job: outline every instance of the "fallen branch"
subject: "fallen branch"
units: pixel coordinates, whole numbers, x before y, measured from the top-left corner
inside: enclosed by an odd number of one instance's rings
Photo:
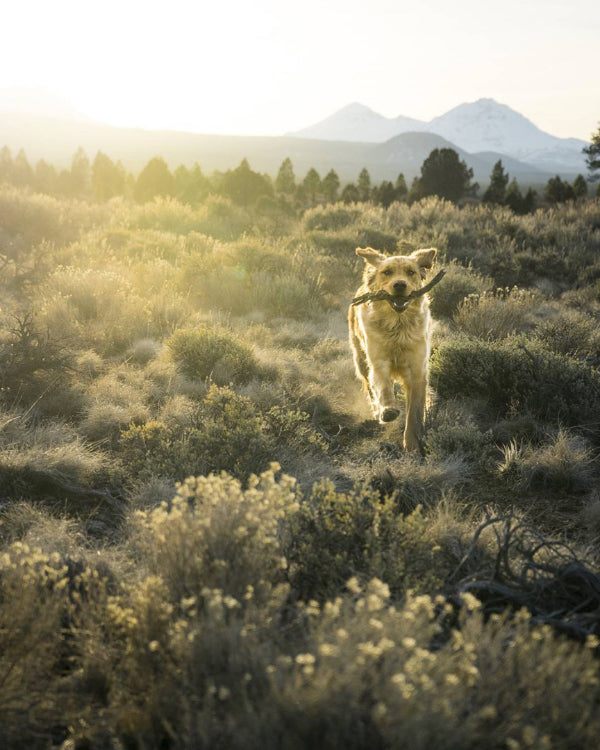
[[[436,284],[440,282],[446,272],[442,268],[437,275],[421,288],[413,291],[406,297],[398,295],[391,295],[388,291],[382,290],[375,292],[368,292],[353,298],[351,305],[356,306],[367,302],[378,301],[387,301],[395,311],[399,313],[404,311],[412,301],[421,297],[433,288]]]

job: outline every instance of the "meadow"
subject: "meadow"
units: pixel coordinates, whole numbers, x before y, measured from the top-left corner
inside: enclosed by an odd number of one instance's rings
[[[436,198],[381,207],[370,203],[332,204],[295,212],[273,202],[246,208],[214,194],[195,207],[168,198],[137,205],[120,197],[98,204],[5,186],[0,190],[0,747],[10,750],[151,750],[217,748],[456,748],[583,748],[596,746],[600,730],[600,508],[598,454],[600,440],[600,199],[571,202],[520,216],[503,207],[475,204],[460,207]],[[401,451],[402,420],[383,426],[373,422],[353,371],[346,330],[346,311],[363,269],[354,249],[367,245],[392,254],[435,245],[445,277],[430,293],[435,323],[424,455]]]

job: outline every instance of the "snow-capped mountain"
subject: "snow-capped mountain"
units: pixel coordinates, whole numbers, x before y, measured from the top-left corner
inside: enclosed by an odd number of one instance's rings
[[[582,148],[587,144],[583,140],[572,138],[558,138],[541,130],[528,119],[511,108],[492,99],[481,99],[473,103],[463,103],[427,123],[406,117],[386,118],[359,104],[354,104],[344,108],[322,122],[291,134],[296,137],[315,138],[326,140],[372,142],[384,142],[397,135],[411,131],[426,132],[438,135],[467,152],[474,154],[481,152],[494,152],[506,155],[546,172],[569,173],[585,172],[586,168]]]
[[[368,107],[358,103],[351,103],[324,120],[314,125],[287,135],[312,139],[357,142],[384,142],[404,132],[425,130],[426,122],[406,117],[387,118],[377,113]]]

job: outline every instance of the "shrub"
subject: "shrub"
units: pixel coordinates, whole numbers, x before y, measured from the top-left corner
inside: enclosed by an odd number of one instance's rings
[[[339,595],[349,577],[358,576],[363,580],[375,575],[385,581],[397,597],[410,589],[428,590],[440,588],[445,573],[441,564],[440,549],[427,533],[427,520],[419,508],[406,516],[398,514],[394,497],[383,501],[379,493],[360,487],[347,494],[337,493],[330,481],[323,481],[314,487],[310,496],[301,503],[298,512],[290,521],[289,546],[286,551],[290,567],[289,580],[304,600],[314,598],[322,601],[326,598]]]
[[[188,476],[221,471],[228,471],[237,477],[245,479],[250,473],[259,471],[265,467],[271,457],[272,445],[266,433],[264,421],[254,408],[249,400],[236,394],[231,390],[213,385],[199,410],[197,424],[191,427],[154,421],[138,426],[133,426],[121,434],[120,447],[120,456],[128,470],[137,478],[147,480],[156,475],[181,480]]]
[[[27,404],[39,402],[64,379],[64,373],[71,370],[72,354],[60,340],[52,337],[39,326],[29,314],[14,318],[13,328],[8,331],[3,331],[0,340],[0,396],[2,400],[9,401],[14,405],[20,402]]]
[[[497,340],[505,338],[517,332],[522,332],[530,326],[530,315],[536,304],[536,297],[529,292],[520,290],[516,288],[510,289],[498,290],[477,295],[470,295],[459,304],[453,316],[454,323],[459,331],[468,335],[485,340]]]
[[[433,288],[429,294],[431,301],[431,310],[434,317],[444,317],[451,318],[462,301],[471,295],[483,294],[493,286],[492,280],[482,276],[470,267],[464,267],[454,260],[449,263],[443,265],[446,274],[440,283]]]
[[[294,480],[286,476],[275,479],[276,464],[269,470],[250,479],[247,489],[243,489],[239,481],[227,476],[214,476],[190,478],[180,486],[174,499],[153,510],[136,514],[133,520],[135,543],[149,572],[161,576],[168,588],[168,602],[179,603],[183,597],[194,596],[201,600],[203,589],[218,589],[242,601],[249,587],[256,589],[268,582],[275,584],[282,581],[285,561],[282,557],[281,520],[297,508]]]
[[[196,329],[179,329],[166,341],[178,370],[188,378],[205,379],[210,378],[220,386],[232,382],[245,383],[259,374],[258,365],[251,350],[230,333],[222,333],[213,328],[204,327]]]
[[[55,725],[65,718],[64,701],[60,699],[58,665],[64,643],[61,626],[67,608],[66,569],[57,553],[45,554],[20,542],[14,542],[0,557],[0,744],[7,748],[41,747],[40,734],[44,734],[50,725]]]
[[[320,230],[329,231],[342,229],[355,223],[361,213],[359,209],[355,207],[351,207],[338,203],[338,204],[319,206],[307,210],[304,215],[303,223],[305,231]]]
[[[528,411],[539,418],[587,429],[597,434],[600,415],[600,375],[586,366],[544,350],[534,344],[515,340],[500,342],[488,342],[458,339],[443,345],[433,353],[431,361],[431,383],[441,399],[461,398],[480,399],[499,415],[505,415],[514,410]]]
[[[493,441],[491,431],[483,432],[469,413],[465,413],[458,404],[448,403],[436,405],[428,416],[428,422],[425,441],[427,453],[430,457],[439,461],[457,455],[472,461],[484,461],[493,449]]]
[[[553,353],[568,356],[576,356],[597,355],[600,347],[600,338],[598,334],[597,322],[593,317],[573,310],[566,310],[559,313],[554,319],[540,323],[535,330],[534,337]]]

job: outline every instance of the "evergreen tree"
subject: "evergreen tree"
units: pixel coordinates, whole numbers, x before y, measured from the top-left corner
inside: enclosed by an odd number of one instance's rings
[[[363,168],[360,173],[358,178],[357,187],[359,195],[359,200],[365,202],[371,199],[371,178],[369,173],[367,169]]]
[[[586,154],[586,162],[589,173],[589,180],[593,182],[600,178],[600,124],[597,131],[597,132],[591,135],[591,142],[589,146],[584,148],[582,152]]]
[[[183,202],[193,205],[198,205],[205,199],[209,192],[209,181],[202,171],[199,165],[196,162],[190,170],[182,164],[174,171],[174,192],[177,198]]]
[[[390,206],[396,198],[396,191],[393,184],[389,181],[383,181],[381,184],[373,189],[372,197],[374,202],[386,208]]]
[[[357,186],[353,183],[347,183],[343,189],[341,195],[341,200],[345,203],[350,203],[362,201],[360,192]]]
[[[74,197],[84,198],[90,196],[91,192],[91,169],[89,160],[83,149],[80,147],[73,156],[71,166],[68,194]]]
[[[334,202],[337,200],[340,183],[339,177],[335,171],[331,169],[322,181],[321,188],[325,199],[330,202]]]
[[[286,158],[280,166],[275,182],[275,188],[277,193],[289,196],[293,195],[296,187],[294,169],[290,158]]]
[[[509,174],[505,173],[501,159],[495,163],[490,176],[490,183],[482,197],[482,202],[492,204],[501,205],[505,204],[507,188],[509,181]]]
[[[525,208],[525,200],[523,196],[519,185],[515,177],[510,183],[505,192],[504,201],[504,205],[508,206],[515,214],[522,214],[526,213]]]
[[[303,181],[302,185],[306,200],[312,204],[316,203],[321,190],[321,179],[317,171],[313,168],[311,168],[306,175]]]
[[[588,193],[588,185],[583,175],[579,174],[575,179],[572,186],[576,198],[583,198],[587,197]]]
[[[124,169],[120,163],[116,164],[106,155],[98,151],[92,165],[91,183],[93,200],[101,202],[106,201],[117,195],[123,195],[125,191],[126,174]]]
[[[53,194],[57,192],[58,175],[55,167],[44,160],[39,160],[36,165],[34,171],[34,184],[37,191],[48,194]]]
[[[135,200],[139,203],[145,203],[157,196],[168,196],[173,194],[174,182],[173,177],[164,159],[157,157],[153,157],[146,165],[137,178],[133,192]]]
[[[272,184],[268,178],[252,170],[251,169],[247,160],[243,159],[239,166],[234,170],[226,172],[222,179],[220,189],[223,194],[230,198],[234,202],[240,205],[247,206],[256,204],[259,198],[263,196],[271,196],[273,192]]]
[[[406,200],[408,195],[408,189],[404,174],[403,173],[399,173],[396,179],[395,186],[395,200],[402,202]]]
[[[468,195],[474,195],[478,187],[476,183],[472,184],[473,170],[467,166],[465,162],[460,160],[457,151],[447,148],[433,150],[421,166],[421,176],[414,181],[411,193],[413,199],[419,199],[426,196],[435,195],[450,201],[456,202]]]
[[[544,195],[545,200],[552,204],[561,203],[571,200],[574,200],[576,196],[572,186],[568,182],[561,179],[558,174],[554,177],[549,179],[546,185]]]
[[[26,156],[25,152],[22,148],[18,153],[14,161],[12,179],[13,184],[20,186],[34,186],[34,172]]]
[[[524,214],[533,212],[535,208],[537,200],[537,194],[535,190],[530,187],[527,191],[523,199],[523,212]]]

